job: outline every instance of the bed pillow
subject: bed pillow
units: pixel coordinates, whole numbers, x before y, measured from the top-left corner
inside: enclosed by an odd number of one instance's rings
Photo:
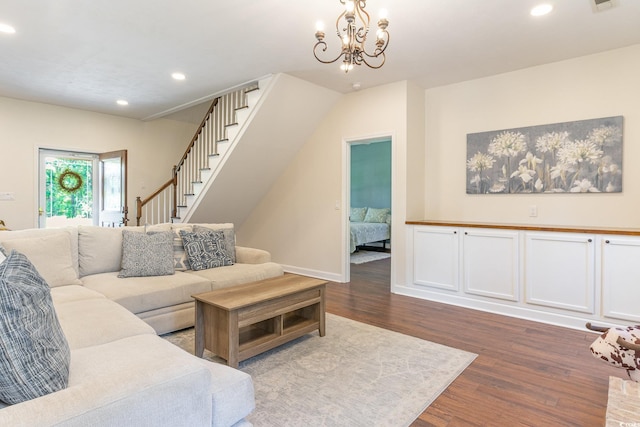
[[[166,231],[151,233],[145,233],[123,230],[122,268],[118,276],[119,278],[156,276],[171,275],[175,273],[174,267],[173,250],[173,235],[172,231]]]
[[[39,273],[46,281],[50,287],[54,287],[66,285],[81,285],[77,272],[73,264],[73,258],[71,248],[71,238],[69,233],[63,231],[53,234],[49,234],[39,237],[34,237],[18,239],[6,240],[2,243],[7,252],[15,250],[25,255],[35,267]]]
[[[210,230],[195,232],[189,232],[184,230],[180,230],[186,252],[191,269],[195,271],[231,265],[234,264],[227,250],[224,234],[221,230],[216,231]]]
[[[13,250],[0,265],[0,400],[9,404],[16,404],[64,389],[68,384],[70,359],[70,348],[59,323],[52,301],[48,284],[25,255]]]
[[[352,207],[351,209],[350,207],[350,218],[349,216],[350,221],[355,222],[363,222],[366,214],[367,213],[367,209],[366,207],[356,208]]]
[[[382,209],[374,208],[368,208],[367,212],[363,221],[363,222],[374,223],[386,223],[387,217],[390,213],[390,208],[380,208]]]

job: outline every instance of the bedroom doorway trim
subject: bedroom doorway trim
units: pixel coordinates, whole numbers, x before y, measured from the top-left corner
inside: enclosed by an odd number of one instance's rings
[[[342,282],[350,282],[350,232],[349,221],[351,198],[351,149],[353,145],[368,144],[386,141],[391,141],[391,216],[397,209],[397,193],[395,189],[397,183],[395,162],[396,154],[396,140],[394,132],[383,132],[374,134],[347,138],[343,138],[342,175],[343,188],[341,201],[342,211]],[[391,262],[391,281],[395,276],[395,258],[392,253]],[[392,230],[391,235],[391,247],[394,248],[394,233]]]

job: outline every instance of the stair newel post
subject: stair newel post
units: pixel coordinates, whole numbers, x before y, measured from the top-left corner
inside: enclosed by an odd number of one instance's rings
[[[140,220],[142,216],[142,202],[140,196],[137,196],[136,199],[136,225],[139,226],[140,224]]]
[[[178,184],[177,175],[177,165],[174,165],[172,169],[172,218],[177,218],[177,182]]]

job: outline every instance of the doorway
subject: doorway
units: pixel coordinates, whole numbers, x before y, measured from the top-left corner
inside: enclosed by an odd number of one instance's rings
[[[385,136],[355,141],[347,141],[346,148],[346,200],[345,205],[347,213],[346,224],[346,241],[345,280],[350,282],[351,263],[358,264],[389,258],[391,254],[392,175],[392,137]]]
[[[127,223],[126,192],[126,150],[100,154],[46,149],[39,149],[39,158],[38,227],[49,228],[81,225],[122,226]]]

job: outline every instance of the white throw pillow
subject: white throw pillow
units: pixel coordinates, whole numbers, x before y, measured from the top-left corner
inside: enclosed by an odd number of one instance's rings
[[[1,244],[8,251],[15,250],[25,255],[34,266],[40,274],[47,282],[50,287],[54,287],[66,285],[80,285],[82,284],[74,267],[71,249],[71,241],[69,233],[65,232],[31,238],[7,240]]]
[[[144,227],[133,227],[113,228],[93,226],[87,226],[79,225],[78,230],[79,270],[80,277],[95,274],[120,271],[121,267],[122,251],[122,231],[125,230],[131,231],[144,232]]]

